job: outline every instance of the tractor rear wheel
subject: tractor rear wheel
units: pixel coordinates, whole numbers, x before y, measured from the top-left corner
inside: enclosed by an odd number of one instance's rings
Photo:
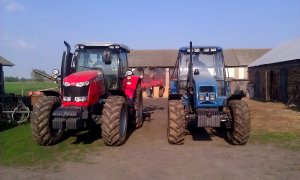
[[[34,105],[33,110],[31,114],[31,121],[30,119],[31,124],[32,134],[37,143],[41,145],[51,145],[57,143],[61,138],[63,133],[63,129],[52,129],[52,112],[61,105],[60,98],[53,96],[45,96],[40,98],[38,102]]]
[[[234,145],[242,145],[247,143],[250,135],[250,117],[249,110],[247,105],[244,101],[238,100],[231,100],[229,103],[230,113],[231,111],[231,117],[233,118],[231,128],[227,130],[227,138],[228,142]]]
[[[105,144],[111,146],[115,146],[122,145],[125,141],[127,136],[128,114],[127,109],[127,105],[124,97],[120,96],[109,96],[106,100],[104,106],[102,114],[102,122],[101,126],[102,132],[102,137]]]
[[[142,90],[140,85],[138,85],[136,90],[135,95],[134,110],[135,110],[134,114],[135,116],[134,115],[135,122],[134,120],[135,128],[139,128],[142,127],[143,123],[143,101]]]
[[[167,133],[168,139],[169,144],[177,144],[179,145],[184,144],[185,132],[185,118],[184,107],[180,100],[169,100],[168,115],[168,129]]]

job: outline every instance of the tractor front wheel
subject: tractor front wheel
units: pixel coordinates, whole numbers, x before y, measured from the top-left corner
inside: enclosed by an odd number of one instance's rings
[[[237,145],[242,145],[247,143],[250,135],[250,117],[249,110],[247,105],[244,101],[238,100],[233,100],[229,101],[229,106],[232,119],[232,123],[231,128],[227,130],[227,139],[230,144]]]
[[[52,129],[52,112],[61,105],[60,98],[53,96],[45,96],[40,98],[38,102],[34,105],[33,110],[31,114],[31,121],[30,119],[31,124],[32,134],[37,143],[41,145],[51,145],[57,143],[61,138],[63,133],[63,129]]]
[[[177,144],[179,145],[184,144],[185,132],[185,118],[184,107],[180,100],[169,100],[168,115],[168,129],[167,133],[168,139],[169,144]]]
[[[102,137],[105,144],[111,146],[116,146],[121,145],[125,142],[127,134],[128,117],[127,106],[126,102],[124,97],[120,96],[109,96],[106,100],[104,106],[102,114],[102,122],[101,126],[102,132]]]

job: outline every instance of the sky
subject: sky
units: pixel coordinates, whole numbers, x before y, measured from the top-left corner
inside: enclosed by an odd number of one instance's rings
[[[294,0],[194,0],[93,0],[78,1],[74,0],[53,0],[49,1],[43,0],[0,0],[0,55],[13,62],[16,66],[4,68],[5,76],[9,76],[30,78],[32,69],[40,69],[50,73],[53,68],[60,68],[62,54],[65,49],[63,41],[69,42],[74,51],[75,44],[85,42],[119,42],[127,45],[132,49],[177,49],[183,46],[187,46],[190,41],[198,45],[216,45],[226,48],[272,48],[283,42],[300,37],[300,0]]]

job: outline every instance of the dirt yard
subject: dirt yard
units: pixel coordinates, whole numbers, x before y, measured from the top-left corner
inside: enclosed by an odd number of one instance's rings
[[[261,102],[250,100],[248,100],[247,103],[250,109],[251,115],[251,123],[252,129],[259,130],[277,132],[300,132],[300,112],[289,109],[283,104],[281,103]]]
[[[298,150],[294,151],[272,145],[255,143],[251,142],[244,146],[233,146],[228,144],[221,135],[216,134],[212,134],[202,129],[198,129],[195,133],[186,136],[185,144],[181,146],[168,145],[166,136],[167,128],[167,103],[166,99],[145,99],[145,110],[152,113],[150,120],[145,121],[143,127],[133,132],[123,146],[119,147],[101,147],[98,151],[89,153],[84,161],[74,161],[66,162],[62,164],[53,163],[45,168],[36,167],[30,168],[0,167],[0,179],[107,179],[165,179],[179,180],[186,179],[220,179],[224,180],[257,179],[298,179],[300,176],[300,154]],[[264,103],[247,100],[251,111],[252,123],[252,131],[296,132],[300,132],[300,112],[292,111],[284,108],[283,104],[275,103]]]

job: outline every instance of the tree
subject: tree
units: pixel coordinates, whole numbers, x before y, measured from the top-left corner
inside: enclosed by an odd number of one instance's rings
[[[19,78],[17,77],[16,77],[9,76],[5,77],[4,81],[7,82],[18,82],[19,80]]]

